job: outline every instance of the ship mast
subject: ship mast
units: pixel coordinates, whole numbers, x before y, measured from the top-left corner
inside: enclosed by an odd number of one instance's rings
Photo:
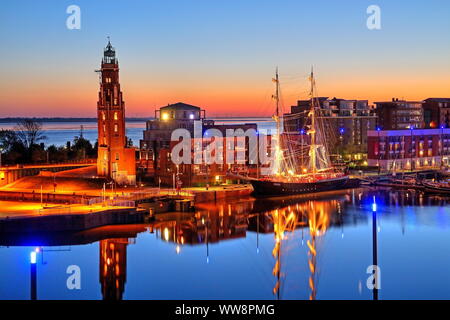
[[[274,117],[276,124],[276,141],[277,145],[275,149],[275,172],[276,174],[280,174],[281,168],[280,164],[281,162],[281,156],[280,135],[280,119],[279,92],[279,81],[278,66],[276,69],[275,79],[273,79],[273,83],[274,81],[276,85],[276,91],[274,96],[272,97],[275,99],[276,103],[276,113]]]
[[[317,171],[316,164],[316,135],[315,120],[314,89],[315,83],[314,78],[313,67],[311,70],[310,80],[311,84],[310,94],[311,104],[310,116],[311,118],[311,129],[309,133],[311,137],[310,149],[310,153],[311,165],[313,177],[314,177]]]

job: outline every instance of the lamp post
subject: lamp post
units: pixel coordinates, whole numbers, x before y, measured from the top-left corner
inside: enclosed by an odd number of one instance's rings
[[[410,149],[410,162],[411,160],[410,167],[410,171],[413,172],[413,133],[414,127],[412,124],[410,127],[411,136]]]
[[[343,137],[345,130],[342,126],[339,131],[340,135],[340,139],[341,155],[340,154],[342,160],[344,152],[343,143]]]
[[[374,271],[373,269],[374,275],[374,279],[373,296],[373,300],[378,300],[379,278],[378,256],[377,235],[377,205],[375,196],[373,197],[372,210],[372,245],[373,263]]]
[[[380,134],[381,128],[379,127],[377,127],[378,142],[378,175],[380,175],[381,171],[381,166],[380,162],[381,160],[381,151]]]
[[[443,155],[444,151],[443,146],[443,135],[444,125],[441,125],[440,128],[441,128],[440,143],[440,167],[441,171],[443,167]]]

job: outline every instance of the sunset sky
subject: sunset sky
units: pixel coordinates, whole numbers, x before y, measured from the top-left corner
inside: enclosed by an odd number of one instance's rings
[[[94,72],[99,66],[108,35],[116,48],[121,70],[121,83],[128,117],[153,116],[155,108],[180,101],[205,108],[208,116],[268,116],[274,111],[270,97],[274,86],[271,80],[276,66],[279,66],[285,110],[297,100],[307,98],[307,76],[312,64],[316,72],[318,95],[351,99],[389,100],[393,97],[420,100],[430,97],[450,97],[450,2],[446,0],[413,1],[389,0],[317,0],[313,1],[217,0],[108,0],[42,0],[38,1],[6,0],[0,4],[1,75],[0,80],[0,117],[17,116],[71,116],[92,117],[96,115],[98,77]],[[66,29],[67,7],[73,3],[81,8],[81,30]],[[381,7],[381,30],[368,30],[366,8],[373,3]]]

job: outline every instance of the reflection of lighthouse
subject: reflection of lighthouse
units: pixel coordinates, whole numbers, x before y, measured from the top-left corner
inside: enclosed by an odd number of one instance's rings
[[[110,239],[100,241],[100,281],[102,289],[102,295],[104,300],[120,300],[122,299],[126,281],[126,267],[127,251],[128,239]]]

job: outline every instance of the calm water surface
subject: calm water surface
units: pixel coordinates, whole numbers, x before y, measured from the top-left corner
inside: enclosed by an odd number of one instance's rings
[[[369,189],[358,189],[310,196],[255,200],[251,198],[216,204],[205,204],[191,214],[164,214],[153,224],[107,227],[69,235],[32,236],[28,238],[0,235],[0,299],[30,299],[30,252],[39,247],[37,266],[37,299],[101,299],[105,298],[140,299],[373,299],[373,292],[366,287],[367,269],[373,262],[372,202],[374,195],[378,204],[377,225],[378,249],[376,253],[381,271],[380,299],[450,299],[450,252],[446,249],[450,239],[450,211],[447,198],[427,197],[415,193]],[[75,264],[81,268],[81,290],[68,290],[66,268]]]

